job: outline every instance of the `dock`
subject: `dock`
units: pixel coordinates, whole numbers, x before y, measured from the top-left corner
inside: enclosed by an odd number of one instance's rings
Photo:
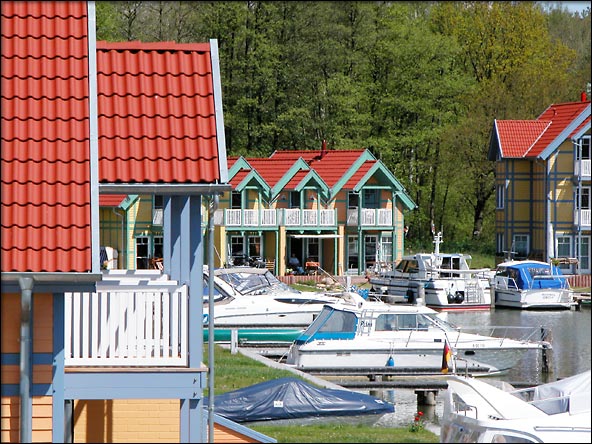
[[[591,303],[591,294],[589,293],[575,293],[573,297],[574,302],[578,303],[577,304],[576,309],[579,310],[581,309],[582,305],[587,305],[588,307]]]

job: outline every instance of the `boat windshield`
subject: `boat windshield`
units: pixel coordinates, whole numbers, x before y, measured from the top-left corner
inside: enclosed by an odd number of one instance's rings
[[[352,339],[355,335],[357,324],[357,319],[356,314],[348,311],[338,310],[326,305],[315,319],[296,341],[298,343],[302,343],[314,339]]]
[[[301,293],[282,282],[269,271],[263,274],[256,274],[244,272],[224,273],[217,276],[225,281],[242,294],[265,294],[272,293],[276,291],[280,291],[296,293]]]
[[[421,315],[430,321],[433,324],[439,328],[447,332],[456,331],[459,329],[456,325],[441,318],[438,313],[431,314],[429,313],[425,313]]]
[[[417,273],[419,270],[418,261],[414,259],[404,259],[399,262],[395,268],[395,270],[400,272],[403,273]]]

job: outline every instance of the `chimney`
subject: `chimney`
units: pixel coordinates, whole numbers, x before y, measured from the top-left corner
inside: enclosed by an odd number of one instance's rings
[[[324,139],[323,138],[322,145],[320,156],[321,159],[325,156],[326,152],[326,140]]]
[[[581,94],[581,101],[583,102],[587,101],[587,96],[585,91],[582,91]]]

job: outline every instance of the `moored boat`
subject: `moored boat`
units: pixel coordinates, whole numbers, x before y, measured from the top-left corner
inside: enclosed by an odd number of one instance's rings
[[[329,370],[360,369],[378,373],[386,369],[403,373],[424,373],[441,374],[444,349],[448,346],[452,353],[450,368],[477,374],[494,374],[506,372],[517,364],[528,350],[542,350],[551,348],[551,344],[536,340],[540,334],[539,328],[528,329],[519,339],[506,336],[490,336],[465,332],[444,320],[437,311],[421,305],[389,304],[381,302],[366,301],[358,306],[325,306],[319,315],[290,348],[286,363],[298,369],[306,371],[317,369]]]
[[[214,327],[235,328],[266,328],[270,327],[305,328],[314,320],[325,304],[334,304],[355,305],[363,298],[356,293],[346,291],[332,292],[305,292],[294,289],[279,280],[268,269],[252,267],[215,268],[213,293],[214,303]],[[209,322],[209,283],[208,268],[204,267],[204,294],[203,323],[205,327]]]
[[[589,370],[580,374],[534,387],[516,390],[509,386],[496,387],[484,381],[469,377],[455,375],[448,378],[448,389],[445,394],[443,414],[440,423],[440,442],[480,442],[484,443],[505,442],[538,443],[543,442],[566,443],[591,442],[591,372]]]
[[[574,299],[574,294],[567,279],[562,273],[559,267],[550,263],[533,260],[512,260],[498,264],[492,283],[492,290],[494,294],[494,303],[496,307],[502,307],[522,309],[573,309],[578,304]]]
[[[369,282],[372,286],[372,291],[378,295],[384,301],[389,303],[406,302],[412,303],[418,299],[423,299],[428,307],[440,310],[489,310],[491,306],[490,278],[491,270],[487,268],[477,269],[470,268],[471,255],[461,253],[441,253],[442,234],[438,233],[434,238],[435,249],[433,253],[419,253],[404,256],[397,264],[380,271],[375,275],[369,277]]]

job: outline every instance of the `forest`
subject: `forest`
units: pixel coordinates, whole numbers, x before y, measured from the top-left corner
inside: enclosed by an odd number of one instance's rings
[[[396,175],[418,207],[405,215],[410,245],[430,244],[432,222],[443,234],[447,244],[484,251],[494,251],[494,163],[486,160],[494,119],[535,119],[553,103],[579,101],[583,91],[590,97],[591,67],[591,11],[575,12],[543,2],[484,2],[280,1],[97,1],[97,40],[194,43],[218,39],[227,155],[267,158],[274,150],[320,149],[323,139],[330,150],[367,148]]]

